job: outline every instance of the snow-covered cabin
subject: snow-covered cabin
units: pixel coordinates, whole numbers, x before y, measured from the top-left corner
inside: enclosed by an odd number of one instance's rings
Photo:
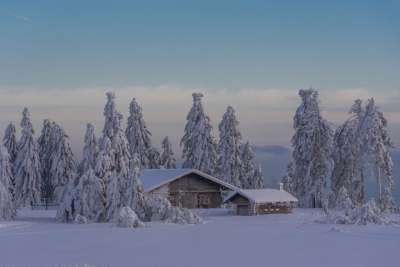
[[[239,189],[219,179],[195,169],[144,169],[139,178],[143,185],[144,191],[149,194],[158,195],[168,198],[172,205],[187,208],[219,208],[223,203],[222,192],[229,192],[238,190]]]
[[[280,190],[274,189],[241,189],[233,192],[225,198],[224,203],[229,202],[234,204],[237,215],[256,215],[260,214],[281,213],[289,213],[293,210],[291,209],[296,206],[298,201],[295,197],[286,191],[281,188]]]

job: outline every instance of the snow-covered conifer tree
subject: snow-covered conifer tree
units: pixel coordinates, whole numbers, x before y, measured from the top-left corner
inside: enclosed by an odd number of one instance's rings
[[[131,156],[129,150],[129,144],[123,130],[122,125],[123,117],[121,113],[117,113],[114,122],[114,131],[113,136],[111,140],[112,149],[114,153],[115,167],[116,172],[123,172],[125,176],[128,172],[129,166],[129,161]]]
[[[106,218],[111,221],[116,215],[121,207],[125,206],[126,200],[126,192],[129,185],[129,164],[130,156],[129,152],[128,143],[121,126],[122,116],[119,112],[115,118],[115,126],[113,138],[111,145],[111,149],[114,160],[113,161],[113,165],[111,165],[111,175],[108,182],[106,186],[107,190]]]
[[[80,164],[79,169],[80,174],[82,174],[88,170],[90,168],[94,170],[95,169],[97,153],[98,153],[97,142],[94,131],[94,127],[92,124],[88,123],[86,127],[86,131],[84,139],[83,158],[83,159]]]
[[[130,162],[129,177],[129,184],[127,188],[127,203],[124,203],[135,211],[135,212],[141,220],[146,221],[150,220],[149,215],[149,207],[148,200],[144,192],[144,190],[140,180],[139,181],[140,167],[141,162],[137,154],[134,154]]]
[[[14,190],[13,185],[13,181],[10,161],[10,157],[8,153],[7,148],[0,144],[0,220],[9,220],[15,217],[16,211],[15,206],[13,202],[13,194]]]
[[[332,188],[336,195],[341,187],[345,187],[348,192],[353,203],[357,206],[363,205],[365,201],[364,180],[367,175],[372,173],[373,177],[377,181],[378,195],[378,203],[382,211],[389,211],[394,207],[394,203],[392,195],[394,185],[393,172],[393,164],[389,150],[393,147],[390,137],[387,130],[387,121],[382,113],[376,105],[374,99],[369,99],[364,109],[362,104],[362,100],[357,99],[350,110],[352,116],[341,126],[337,130],[335,136],[335,151],[334,155],[335,163],[335,167],[332,178]]]
[[[300,207],[321,207],[324,200],[327,196],[326,190],[327,180],[330,177],[333,164],[331,156],[332,150],[333,131],[327,121],[321,116],[318,101],[318,92],[312,89],[304,90],[299,91],[302,102],[296,112],[294,119],[294,125],[295,133],[292,139],[292,143],[294,150],[292,154],[292,159],[294,168],[293,185],[293,192],[298,199]]]
[[[246,142],[245,144],[241,146],[241,179],[243,188],[252,189],[258,189],[264,187],[263,178],[262,172],[255,162],[255,158],[253,150],[250,143]]]
[[[65,186],[71,181],[76,178],[76,165],[70,144],[68,135],[64,131],[59,125],[54,123],[53,130],[52,134],[53,134],[52,140],[54,140],[54,150],[52,154],[51,164],[51,168],[50,170],[51,174],[50,179],[52,192],[49,198],[57,202],[61,201],[62,194]]]
[[[159,168],[159,163],[157,160],[157,154],[152,146],[151,139],[151,134],[147,127],[143,117],[142,110],[141,106],[138,103],[134,97],[130,104],[129,110],[130,114],[128,118],[128,122],[126,132],[126,134],[129,144],[130,155],[138,154],[141,161],[141,166],[144,168]]]
[[[40,168],[40,162],[38,152],[38,145],[34,137],[34,131],[30,119],[30,114],[27,108],[25,108],[22,113],[23,117],[21,123],[22,133],[18,145],[18,152],[13,166],[13,170],[15,181],[15,197],[17,206],[29,206],[40,201],[40,187],[41,183]]]
[[[149,151],[148,156],[149,154],[149,163],[148,168],[151,169],[159,169],[161,164],[160,165],[161,160],[160,157],[160,153],[157,148],[152,147]]]
[[[105,182],[106,194],[106,205],[105,218],[107,221],[112,220],[115,215],[123,205],[126,189],[128,187],[129,179],[129,164],[130,156],[128,142],[121,125],[123,117],[116,109],[115,100],[115,95],[112,93],[107,93],[107,102],[104,109],[105,123],[102,136],[100,139],[100,149],[97,157],[95,171],[96,175]]]
[[[5,131],[5,133],[3,139],[3,144],[6,148],[9,154],[11,163],[13,163],[16,157],[17,151],[17,144],[16,133],[16,129],[13,123],[9,123]]]
[[[53,129],[54,123],[47,119],[43,120],[43,127],[40,135],[38,139],[39,151],[39,155],[41,170],[41,178],[42,182],[41,187],[41,196],[48,201],[50,201],[53,194],[54,189],[52,185],[51,176],[51,168],[55,147],[55,141],[51,138],[53,138]]]
[[[182,156],[184,160],[183,164],[183,168],[194,168],[209,174],[213,174],[215,171],[217,157],[216,148],[216,143],[212,135],[212,128],[209,117],[205,113],[201,101],[203,95],[200,93],[193,93],[193,105],[187,117],[187,122],[185,128],[185,132],[180,143],[183,148],[183,152]]]
[[[261,167],[260,165],[255,168],[253,178],[251,180],[251,188],[255,189],[259,189],[264,188],[264,180]]]
[[[78,214],[86,218],[91,221],[100,222],[104,221],[104,214],[106,201],[105,196],[105,189],[104,185],[103,180],[97,177],[93,169],[90,166],[83,174],[79,179],[78,185],[74,188],[74,203],[76,215]]]
[[[116,117],[118,113],[116,110],[115,98],[115,94],[112,92],[107,92],[106,94],[107,100],[106,105],[105,105],[103,114],[105,118],[104,129],[103,127],[102,136],[100,139],[99,146],[100,151],[103,148],[107,141],[101,140],[106,137],[111,141],[114,134],[115,122],[115,117]]]
[[[49,202],[54,201],[59,202],[65,185],[75,177],[76,173],[76,165],[70,145],[69,138],[63,129],[56,123],[47,119],[44,120],[41,134],[38,140],[39,146],[39,155],[41,166],[42,188],[41,187],[42,197]]]
[[[343,186],[348,193],[353,203],[358,206],[362,205],[364,201],[364,184],[363,157],[361,137],[363,134],[361,130],[364,120],[365,112],[361,100],[357,99],[354,103],[350,110],[351,117],[342,125],[337,128],[334,137],[334,143],[333,158],[335,163],[332,175],[331,184],[332,191],[336,197]]]
[[[353,208],[353,204],[351,200],[347,190],[345,187],[341,187],[341,188],[336,199],[336,205],[335,205],[337,209],[340,209],[347,212],[351,210]]]
[[[169,140],[168,136],[167,136],[163,139],[162,144],[162,152],[160,160],[161,166],[166,169],[175,169],[176,167],[176,160],[173,153],[172,146]]]
[[[109,92],[105,94],[107,97],[107,102],[104,109],[105,122],[102,134],[99,140],[99,150],[96,162],[95,172],[98,177],[104,180],[106,186],[114,172],[118,173],[122,171],[127,174],[129,163],[130,154],[127,140],[121,126],[123,117],[116,109],[114,93]]]
[[[241,181],[242,176],[241,174],[242,170],[241,151],[241,141],[242,137],[240,132],[238,128],[239,122],[236,117],[234,109],[229,105],[226,111],[223,116],[222,120],[219,125],[219,141],[217,149],[218,154],[217,167],[217,176],[222,180],[239,187],[246,186],[248,181]],[[250,175],[253,177],[253,174]]]
[[[101,138],[102,142],[103,149],[99,151],[96,162],[95,171],[96,175],[100,178],[106,183],[109,181],[112,174],[113,164],[112,156],[111,151],[111,143],[110,139],[106,136]]]
[[[377,184],[378,194],[377,201],[378,199],[378,204],[382,211],[386,212],[392,210],[395,206],[394,200],[392,194],[394,189],[393,162],[390,153],[390,149],[394,147],[388,132],[387,127],[388,123],[383,114],[376,105],[374,99],[369,99],[365,109],[365,114],[364,133],[362,141],[364,145],[369,164],[373,169],[373,174]]]
[[[75,220],[77,216],[81,216],[87,220],[98,222],[102,222],[105,221],[105,206],[106,204],[105,185],[103,180],[97,177],[94,170],[97,150],[95,137],[94,136],[94,129],[92,125],[88,123],[84,142],[83,155],[83,159],[80,166],[80,174],[74,180],[69,182],[64,193],[63,198],[58,211],[57,217],[61,220],[66,222]],[[103,161],[99,162],[99,171],[101,173]],[[108,163],[111,161],[107,160],[105,161]]]
[[[281,181],[283,184],[283,186],[284,190],[292,194],[294,194],[294,166],[293,162],[290,162],[287,167],[287,169],[286,173],[284,177],[282,177]]]

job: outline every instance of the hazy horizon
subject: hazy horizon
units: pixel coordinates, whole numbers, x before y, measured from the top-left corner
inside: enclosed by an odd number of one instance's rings
[[[168,135],[172,141],[176,156],[180,156],[179,140],[182,136],[187,114],[192,104],[192,92],[199,91],[204,93],[203,103],[205,110],[210,116],[214,129],[214,136],[218,138],[218,125],[227,106],[231,105],[235,108],[244,140],[248,140],[255,145],[280,145],[289,147],[292,134],[292,119],[295,111],[300,103],[300,99],[297,95],[297,90],[281,89],[246,89],[233,91],[208,89],[202,90],[191,89],[172,86],[162,86],[158,87],[132,87],[106,90],[97,88],[93,88],[69,90],[1,90],[0,108],[2,113],[0,121],[2,134],[9,121],[13,121],[19,129],[22,107],[27,106],[30,110],[36,136],[40,135],[43,120],[47,118],[58,122],[66,131],[70,138],[74,154],[80,159],[86,123],[90,122],[95,125],[96,132],[99,137],[104,122],[103,113],[106,91],[115,91],[117,108],[124,116],[124,126],[128,115],[128,104],[134,96],[142,106],[144,118],[153,136],[153,145],[160,148],[160,143],[163,137]],[[374,93],[364,89],[333,90],[320,90],[320,105],[323,112],[323,116],[335,126],[339,125],[349,116],[348,111],[354,99],[360,98],[365,100],[370,97],[374,97],[389,121],[389,129],[396,145],[400,144],[400,115],[399,106],[400,102],[395,92],[383,95]]]

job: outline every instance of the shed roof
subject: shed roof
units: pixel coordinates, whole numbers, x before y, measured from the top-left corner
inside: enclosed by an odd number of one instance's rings
[[[195,169],[143,169],[139,178],[143,185],[144,191],[149,192],[162,186],[178,179],[189,174],[193,173],[198,175],[205,179],[206,179],[219,184],[233,191],[238,190],[238,188],[212,176]]]
[[[257,203],[264,203],[287,202],[298,202],[297,198],[296,198],[292,195],[286,191],[282,190],[272,189],[241,189],[234,192],[227,196],[224,202],[231,200],[234,196],[239,195],[247,199],[252,202]]]

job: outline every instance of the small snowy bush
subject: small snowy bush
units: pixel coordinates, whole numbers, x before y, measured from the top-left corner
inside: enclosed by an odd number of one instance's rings
[[[126,228],[134,228],[143,227],[145,223],[141,222],[135,212],[129,207],[124,207],[122,208],[121,208],[117,216],[115,224],[119,227]]]
[[[391,220],[387,215],[388,214],[383,213],[376,203],[375,199],[372,199],[360,207],[352,207],[350,202],[346,202],[348,203],[340,209],[329,210],[326,214],[326,217],[317,222],[323,223],[344,224],[353,224],[362,225],[373,224],[384,225],[399,224],[400,222],[395,220]]]
[[[83,216],[78,214],[79,215],[76,215],[74,222],[77,224],[86,224],[88,223],[88,219],[87,218]]]
[[[150,203],[152,208],[152,216],[151,221],[158,220],[168,223],[185,224],[199,224],[203,222],[201,218],[197,215],[190,211],[190,210],[172,206],[170,202],[166,198],[158,197],[154,197],[150,199]]]
[[[353,209],[353,213],[351,214],[352,220],[355,224],[363,225],[367,225],[368,223],[379,224],[391,224],[391,223],[387,217],[382,213],[380,209],[377,205],[374,199],[371,200],[359,208],[355,209]]]

